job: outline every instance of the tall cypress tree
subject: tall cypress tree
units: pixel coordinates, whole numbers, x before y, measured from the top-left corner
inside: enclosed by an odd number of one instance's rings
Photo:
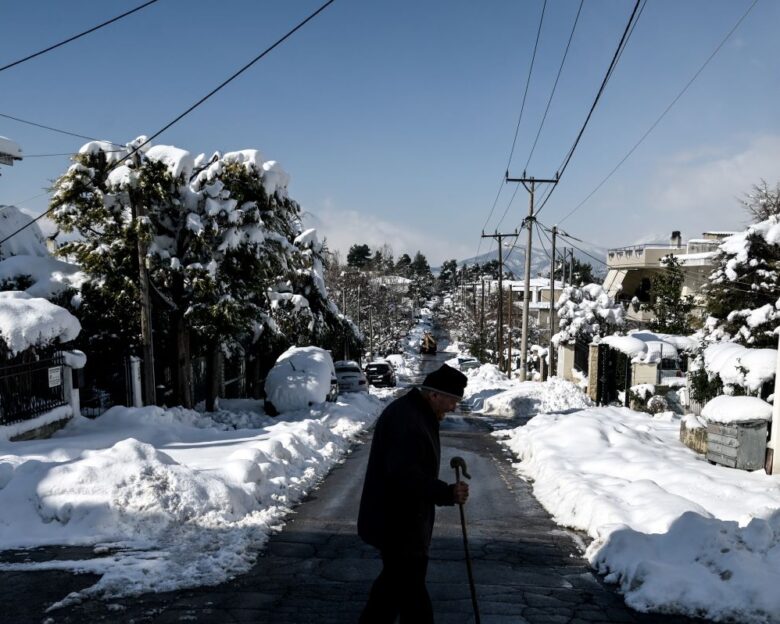
[[[682,296],[684,277],[679,261],[673,254],[669,254],[663,259],[664,268],[652,281],[653,302],[646,307],[656,315],[654,319],[649,323],[650,329],[654,331],[675,334],[691,334],[691,313],[694,307],[692,296]]]

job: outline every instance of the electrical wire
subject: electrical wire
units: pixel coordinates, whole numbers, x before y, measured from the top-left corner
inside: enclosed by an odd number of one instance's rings
[[[698,77],[710,62],[717,54],[756,5],[759,0],[754,0],[752,3],[705,61],[688,82],[659,116],[617,164],[597,186],[578,204],[565,216],[560,221],[561,223],[570,217],[596,193],[612,176],[645,140],[672,108]]]
[[[499,188],[486,220],[481,228],[484,231],[491,219],[503,189],[513,156],[524,110],[527,95],[541,32],[547,1],[548,0],[544,0],[531,61],[529,65],[529,69],[520,110],[512,143],[505,170],[505,175],[501,177]],[[482,239],[480,238],[475,256],[478,256],[481,248]],[[508,206],[497,226],[498,228],[508,210]]]
[[[115,162],[108,170],[112,170],[137,153],[143,147],[183,118],[223,88],[282,43],[332,4],[336,0],[328,0],[324,4],[249,62],[237,71],[190,107],[143,142],[132,149],[123,157]],[[45,212],[1,240],[0,245],[53,211],[52,207]]]
[[[522,101],[521,108],[517,123],[506,169],[509,170],[516,145],[525,105],[537,51],[547,3],[547,0],[544,0],[534,47],[530,64]]]
[[[0,117],[12,120],[24,124],[44,129],[66,135],[91,141],[99,141],[102,139],[99,139],[85,135],[65,130],[23,119],[4,113],[0,113]],[[110,141],[104,141],[118,147],[125,147],[120,144]]]
[[[13,67],[44,54],[98,30],[138,11],[148,6],[157,2],[159,0],[151,0],[139,6],[100,24],[69,38],[23,58],[8,64],[0,67],[0,72]]]
[[[580,0],[579,6],[566,46],[563,57],[556,76],[539,128],[537,132],[529,155],[525,165],[524,170],[528,169],[546,119],[565,63],[584,2],[584,0]]]
[[[613,73],[623,49],[628,42],[629,34],[633,32],[638,11],[643,0],[636,0],[634,7],[630,16],[606,73],[583,124],[574,141],[557,172],[558,180],[562,176],[571,160],[598,103],[605,89],[607,84]],[[552,194],[557,185],[552,185],[549,192],[544,200],[537,210],[537,214],[542,210]]]

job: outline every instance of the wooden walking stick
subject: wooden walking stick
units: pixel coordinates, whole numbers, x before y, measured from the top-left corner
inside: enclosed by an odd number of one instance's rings
[[[480,618],[477,601],[475,585],[473,575],[468,543],[463,504],[459,502],[459,508],[462,530],[467,570],[472,602],[476,624],[480,624]],[[470,479],[465,460],[458,456],[454,456],[450,462],[450,466],[455,469],[456,479],[456,483],[460,483],[460,475],[461,471],[465,478]]]

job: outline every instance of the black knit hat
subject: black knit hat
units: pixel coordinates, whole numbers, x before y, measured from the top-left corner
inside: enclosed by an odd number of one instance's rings
[[[437,392],[451,396],[459,399],[463,397],[464,391],[467,384],[467,377],[461,372],[445,364],[443,364],[440,368],[428,374],[425,378],[421,387],[428,390]]]

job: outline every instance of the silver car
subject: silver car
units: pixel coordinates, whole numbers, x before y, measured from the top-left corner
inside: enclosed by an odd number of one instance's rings
[[[366,376],[357,362],[344,360],[345,361],[338,361],[334,363],[340,393],[351,392],[368,392],[368,382]]]

